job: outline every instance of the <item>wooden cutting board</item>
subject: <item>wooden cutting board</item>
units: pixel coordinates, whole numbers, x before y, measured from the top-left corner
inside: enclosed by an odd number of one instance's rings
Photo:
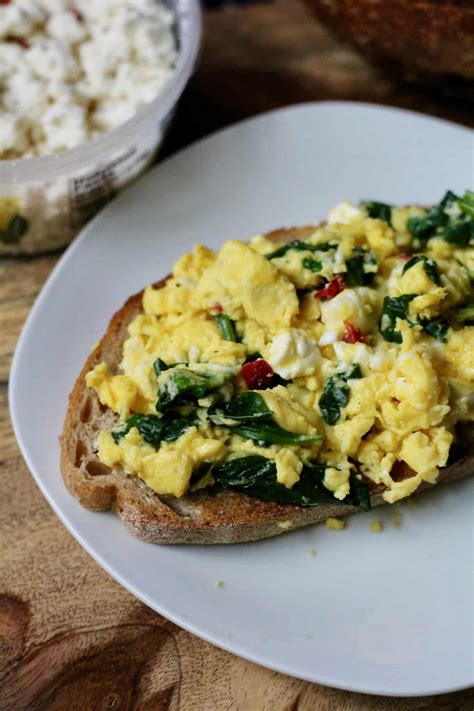
[[[7,401],[7,381],[13,350],[23,323],[40,288],[58,259],[58,255],[0,261],[0,710],[45,709],[128,709],[155,710],[320,711],[401,711],[416,709],[456,709],[470,711],[474,705],[474,693],[469,690],[438,697],[410,699],[389,699],[339,691],[285,677],[223,652],[183,631],[145,607],[106,575],[83,551],[52,512],[35,485],[19,453],[10,424]],[[351,51],[340,46],[300,5],[292,2],[284,4],[240,7],[208,12],[201,64],[182,103],[168,146],[168,152],[222,125],[263,110],[298,101],[331,98],[347,98],[392,103],[451,118],[472,125],[471,108],[420,89],[402,85],[380,74]]]

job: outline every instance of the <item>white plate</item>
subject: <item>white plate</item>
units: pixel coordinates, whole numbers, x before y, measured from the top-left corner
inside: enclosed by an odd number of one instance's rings
[[[68,395],[84,360],[114,312],[130,294],[167,273],[176,257],[199,241],[217,248],[224,240],[286,225],[305,224],[320,220],[339,198],[374,198],[396,203],[437,201],[447,187],[460,192],[472,184],[472,135],[467,129],[407,112],[348,103],[322,103],[297,106],[260,116],[207,138],[155,168],[96,218],[61,259],[32,310],[18,345],[11,376],[11,412],[20,448],[40,488],[62,521],[96,561],[138,598],[179,625],[229,651],[291,675],[332,686],[371,693],[408,695],[437,693],[469,686],[473,680],[472,637],[473,609],[469,581],[472,568],[472,482],[466,481],[422,496],[416,510],[404,506],[402,528],[393,528],[390,509],[375,513],[386,524],[383,534],[375,535],[367,530],[374,514],[354,516],[343,533],[318,526],[259,543],[221,547],[159,547],[130,537],[114,515],[84,511],[64,489],[59,470],[59,439]],[[222,590],[212,586],[216,580],[225,582]],[[306,554],[314,546],[316,558]]]

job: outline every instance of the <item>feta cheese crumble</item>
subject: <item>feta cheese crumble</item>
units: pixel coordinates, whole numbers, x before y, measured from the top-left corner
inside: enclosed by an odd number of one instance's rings
[[[266,358],[274,371],[284,379],[291,379],[301,375],[308,375],[312,373],[320,363],[321,359],[320,353],[316,346],[315,342],[307,338],[301,330],[294,328],[280,330],[265,352]]]
[[[173,31],[173,14],[156,0],[11,0],[0,5],[0,160],[48,155],[72,148],[111,130],[133,117],[142,107],[153,100],[172,74],[176,63],[177,49]]]
[[[348,200],[343,200],[336,205],[329,213],[328,218],[328,225],[341,224],[347,224],[354,220],[363,216],[363,211]]]

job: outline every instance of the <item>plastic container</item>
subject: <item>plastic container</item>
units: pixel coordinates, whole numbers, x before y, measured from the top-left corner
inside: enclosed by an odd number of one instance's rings
[[[43,157],[9,160],[0,160],[0,255],[32,254],[57,249],[69,243],[88,220],[119,191],[145,170],[153,160],[161,144],[177,103],[195,67],[201,37],[202,25],[199,0],[170,0],[167,4],[175,14],[175,29],[179,51],[177,65],[168,83],[154,100],[127,122],[100,137],[69,150]]]

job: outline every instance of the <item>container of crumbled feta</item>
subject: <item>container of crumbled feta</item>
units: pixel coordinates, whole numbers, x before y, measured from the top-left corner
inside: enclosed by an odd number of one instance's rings
[[[201,35],[201,16],[199,0],[0,0],[0,254],[30,254],[59,248],[70,242],[84,224],[121,189],[143,172],[153,159],[161,144],[175,106],[195,66]]]

